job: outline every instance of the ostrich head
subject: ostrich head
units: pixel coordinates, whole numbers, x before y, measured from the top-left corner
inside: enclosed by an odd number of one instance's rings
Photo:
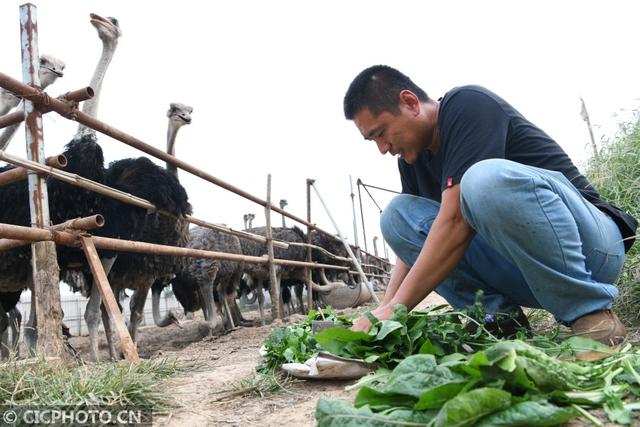
[[[118,39],[122,34],[122,30],[120,29],[118,20],[113,17],[103,17],[93,13],[90,13],[90,23],[96,28],[99,37],[104,44],[117,45]]]
[[[98,106],[102,85],[106,71],[116,50],[119,37],[123,34],[119,26],[118,20],[112,17],[104,18],[96,14],[90,13],[90,22],[96,29],[103,46],[102,53],[91,80],[90,85],[94,92],[93,98],[84,102],[82,111],[92,117],[97,117]],[[80,138],[87,134],[96,132],[80,124],[75,138]]]
[[[58,77],[62,77],[65,66],[64,62],[50,55],[41,55],[39,60],[40,64],[39,74],[40,84],[40,88],[44,89],[53,83]],[[20,104],[20,98],[17,97],[10,92],[0,87],[0,116],[1,116],[7,113]],[[6,132],[0,137],[2,148],[4,149],[17,129],[15,126],[14,130],[8,133]]]
[[[179,103],[171,103],[168,111],[167,112],[167,117],[169,118],[170,126],[174,126],[178,128],[186,124],[191,124],[191,113],[193,112],[193,108],[187,105]]]
[[[61,60],[50,55],[44,54],[40,56],[40,69],[39,73],[41,88],[44,89],[53,83],[54,83],[57,78],[63,77],[64,73],[65,63]]]

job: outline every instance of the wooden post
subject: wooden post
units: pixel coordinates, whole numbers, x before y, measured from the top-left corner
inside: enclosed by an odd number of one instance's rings
[[[358,234],[357,229],[357,224],[355,206],[353,188],[351,175],[349,175],[350,193],[351,202],[352,206],[353,222],[354,238],[354,242],[355,246],[359,246]]]
[[[357,184],[358,192],[358,196],[360,211],[362,227],[363,235],[363,239],[364,243],[365,251],[367,251],[367,244],[366,231],[363,210],[360,185],[362,184],[362,183],[360,179],[358,179]],[[359,247],[357,240],[355,242],[355,246]]]
[[[48,356],[61,356],[65,354],[62,336],[62,313],[59,286],[59,269],[57,263],[56,248],[54,242],[37,242],[32,244],[32,258],[31,262],[33,279],[32,297],[35,303],[34,322],[29,322],[33,325],[37,324],[37,335],[36,342],[31,341],[32,349]],[[24,83],[31,86],[40,87],[37,21],[37,8],[31,4],[20,5],[20,17],[21,45]],[[41,164],[45,162],[43,138],[42,115],[30,100],[25,99],[24,105],[26,116],[25,122],[27,155],[28,159]],[[28,176],[29,199],[32,227],[43,228],[50,225],[47,188],[45,178],[31,172]]]
[[[92,239],[89,235],[79,237],[94,279],[94,283],[98,288],[100,294],[110,320],[115,327],[116,332],[121,344],[121,349],[126,359],[133,363],[138,363],[140,359],[137,352],[136,347],[132,340],[125,323],[124,319],[116,301]]]
[[[311,245],[311,237],[312,229],[309,224],[311,223],[311,186],[314,180],[308,179],[306,181],[307,213],[307,243]],[[307,300],[308,310],[311,310],[313,307],[313,298],[312,275],[310,268],[306,267],[305,269],[307,288]],[[307,246],[307,262],[312,262],[312,250],[310,246]]]
[[[593,133],[592,126],[590,122],[590,118],[583,99],[580,96],[581,106],[581,116],[586,123],[588,127],[593,153],[594,159],[599,160],[599,155],[598,150]]]
[[[268,254],[270,278],[270,289],[272,308],[272,319],[283,319],[283,313],[280,294],[279,283],[277,282],[274,258],[273,242],[271,224],[271,174],[268,174],[267,181],[267,196],[265,208],[267,248]]]

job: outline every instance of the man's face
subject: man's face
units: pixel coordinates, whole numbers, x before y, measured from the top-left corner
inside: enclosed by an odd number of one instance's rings
[[[388,112],[383,112],[377,116],[373,115],[370,110],[366,108],[357,113],[354,117],[354,122],[366,140],[371,140],[375,142],[381,154],[397,155],[411,165],[418,159],[428,140],[414,110],[401,104],[399,113],[395,114]]]

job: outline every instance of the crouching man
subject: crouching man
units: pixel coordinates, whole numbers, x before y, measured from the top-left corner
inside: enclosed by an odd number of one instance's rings
[[[500,97],[483,87],[467,86],[452,89],[438,101],[430,99],[424,91],[398,70],[385,66],[373,66],[361,72],[352,82],[344,98],[345,118],[353,121],[364,138],[374,142],[381,154],[397,155],[403,192],[388,205],[381,217],[382,232],[398,259],[383,301],[372,313],[380,320],[391,318],[394,304],[404,304],[411,310],[434,289],[456,309],[474,304],[478,291],[482,291],[480,301],[488,312],[485,327],[499,335],[511,336],[517,326],[528,327],[528,322],[520,307],[542,308],[552,313],[557,321],[571,327],[574,333],[611,345],[621,342],[626,334],[625,328],[610,308],[618,293],[614,284],[623,266],[625,255],[633,243],[637,222],[633,217],[603,200],[558,144]],[[353,325],[353,330],[366,330],[370,325],[364,316]],[[511,315],[501,319],[498,312]]]

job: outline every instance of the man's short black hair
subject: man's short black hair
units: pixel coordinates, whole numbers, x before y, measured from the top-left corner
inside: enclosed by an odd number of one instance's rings
[[[395,114],[399,113],[399,95],[402,90],[409,90],[417,95],[418,99],[424,102],[429,101],[429,96],[408,77],[399,71],[386,65],[376,65],[363,70],[351,83],[344,97],[344,112],[346,119],[352,120],[356,114],[366,108],[375,116],[385,111]]]

